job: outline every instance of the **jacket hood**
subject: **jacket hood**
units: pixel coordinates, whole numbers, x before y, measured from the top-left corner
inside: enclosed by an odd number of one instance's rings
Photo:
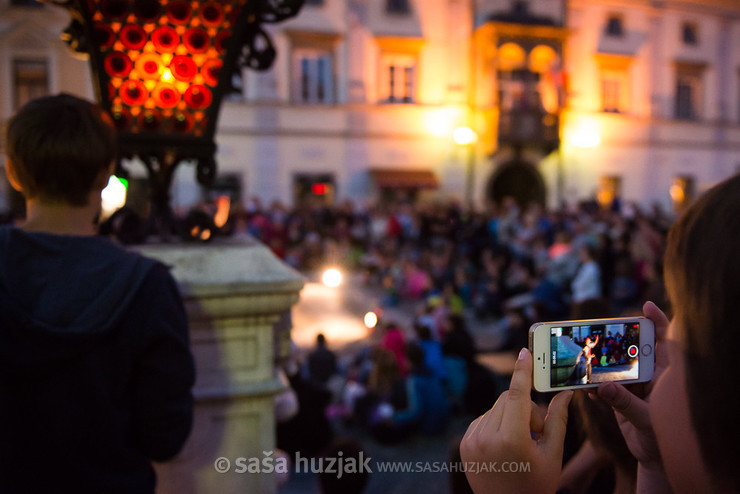
[[[0,368],[17,367],[37,369],[74,357],[94,346],[94,341],[116,328],[155,261],[124,250],[102,237],[61,235],[29,232],[3,226],[0,230]]]

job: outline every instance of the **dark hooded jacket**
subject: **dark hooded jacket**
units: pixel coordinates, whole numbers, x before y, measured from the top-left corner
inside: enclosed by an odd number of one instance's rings
[[[189,346],[186,315],[176,286],[165,265],[122,249],[104,238],[31,233],[3,226],[0,230],[0,493],[153,493],[156,479],[150,461],[166,461],[178,453],[188,435],[192,424],[194,368]]]

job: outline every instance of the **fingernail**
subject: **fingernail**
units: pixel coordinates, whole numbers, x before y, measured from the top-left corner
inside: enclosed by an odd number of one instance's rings
[[[526,348],[522,348],[518,356],[518,360],[519,360],[523,359],[526,354]]]
[[[601,395],[606,399],[609,400],[615,399],[617,392],[616,386],[612,383],[607,383],[602,389]]]

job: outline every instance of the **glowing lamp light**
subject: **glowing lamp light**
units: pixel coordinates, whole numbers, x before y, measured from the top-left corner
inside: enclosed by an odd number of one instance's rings
[[[375,328],[378,322],[378,318],[376,314],[373,311],[366,313],[364,317],[364,322],[365,326],[369,329],[371,329]]]
[[[340,271],[334,268],[330,268],[325,271],[322,276],[322,283],[326,286],[331,288],[335,288],[341,285],[343,277]]]
[[[454,129],[453,134],[453,139],[456,144],[464,146],[469,145],[473,143],[477,140],[477,135],[475,131],[469,127],[465,126],[461,126]]]
[[[217,228],[222,228],[228,221],[231,204],[230,196],[226,195],[222,195],[218,197],[216,203],[217,209],[213,219],[214,223]]]
[[[107,217],[108,216],[125,205],[127,193],[127,182],[118,178],[113,174],[109,179],[107,186],[102,190],[101,194],[103,215]]]
[[[598,132],[592,127],[581,126],[572,132],[569,140],[570,144],[576,147],[585,149],[597,147],[601,142],[601,138]]]
[[[322,183],[316,183],[311,186],[312,193],[315,195],[325,195],[327,192],[327,188],[326,184]]]
[[[670,187],[670,195],[673,201],[677,203],[683,203],[685,199],[685,193],[684,188],[677,184],[675,184]]]

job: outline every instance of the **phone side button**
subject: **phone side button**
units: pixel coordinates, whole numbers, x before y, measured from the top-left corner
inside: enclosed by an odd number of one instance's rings
[[[648,344],[644,344],[642,348],[642,354],[647,357],[647,356],[651,355],[651,354],[653,350],[652,346]]]

